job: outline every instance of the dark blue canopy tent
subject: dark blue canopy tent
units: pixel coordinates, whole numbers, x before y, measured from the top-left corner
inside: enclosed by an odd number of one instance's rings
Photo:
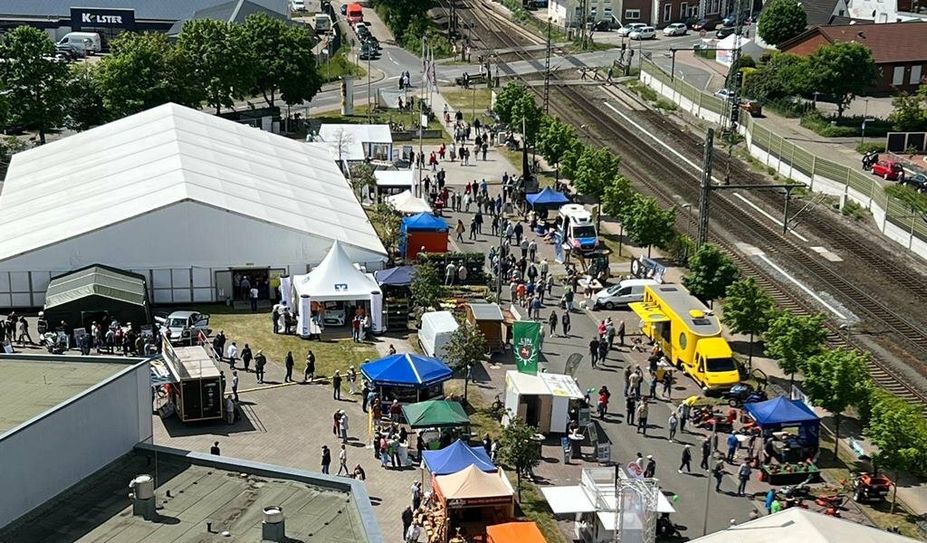
[[[401,266],[397,267],[376,271],[374,275],[378,283],[382,286],[407,286],[411,284],[411,280],[416,268],[412,266]]]
[[[393,399],[407,403],[443,397],[443,382],[451,378],[452,370],[439,359],[411,353],[397,354],[399,353],[360,365],[361,374],[380,392],[380,397],[383,403]]]
[[[526,194],[525,198],[529,205],[535,208],[542,207],[551,208],[555,208],[567,203],[571,200],[563,194],[548,187],[539,192],[530,194]]]
[[[406,231],[410,230],[417,231],[428,231],[445,232],[449,230],[448,224],[443,220],[430,213],[418,213],[418,214],[403,218],[401,227],[402,231]]]
[[[799,439],[807,446],[817,447],[819,442],[819,435],[820,417],[801,401],[797,400],[791,400],[783,395],[773,399],[761,402],[748,403],[743,406],[746,411],[756,422],[765,434],[780,430],[784,427],[799,427]]]
[[[433,475],[446,475],[456,473],[473,465],[483,472],[497,472],[496,468],[482,446],[470,446],[459,439],[442,449],[434,451],[423,451],[422,455],[424,464]]]

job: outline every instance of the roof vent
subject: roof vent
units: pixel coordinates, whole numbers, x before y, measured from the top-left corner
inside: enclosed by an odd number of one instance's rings
[[[130,481],[129,486],[130,492],[129,496],[132,501],[133,509],[133,516],[140,516],[149,521],[155,520],[157,516],[156,509],[156,502],[154,490],[154,479],[149,475],[143,474],[136,477]]]
[[[280,543],[286,542],[287,538],[285,534],[285,524],[284,515],[281,507],[277,506],[269,506],[263,508],[262,536],[262,540]]]

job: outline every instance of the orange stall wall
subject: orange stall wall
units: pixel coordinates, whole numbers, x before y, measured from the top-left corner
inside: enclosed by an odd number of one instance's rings
[[[406,258],[416,258],[422,246],[424,246],[427,253],[445,253],[448,249],[448,232],[411,231],[407,233]]]

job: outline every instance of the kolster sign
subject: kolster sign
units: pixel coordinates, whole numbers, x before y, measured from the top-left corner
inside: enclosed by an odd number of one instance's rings
[[[514,346],[513,351],[518,372],[534,375],[538,373],[538,363],[540,351],[540,339],[541,323],[532,321],[516,321],[513,326]]]
[[[130,30],[135,29],[135,14],[133,9],[113,9],[91,8],[71,8],[71,30],[78,31],[85,28],[116,28]]]

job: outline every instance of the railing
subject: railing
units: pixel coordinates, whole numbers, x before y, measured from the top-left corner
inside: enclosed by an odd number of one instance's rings
[[[750,115],[743,113],[740,117],[741,122],[740,131],[745,137],[750,154],[772,172],[791,180],[805,184],[811,190],[840,197],[842,205],[849,199],[870,210],[878,227],[884,235],[922,257],[927,259],[927,216],[912,211],[909,206],[886,194],[880,180],[867,172],[817,156],[756,122]],[[680,78],[673,79],[656,64],[646,60],[642,64],[640,80],[682,109],[709,122],[721,123],[726,102],[697,88]]]

